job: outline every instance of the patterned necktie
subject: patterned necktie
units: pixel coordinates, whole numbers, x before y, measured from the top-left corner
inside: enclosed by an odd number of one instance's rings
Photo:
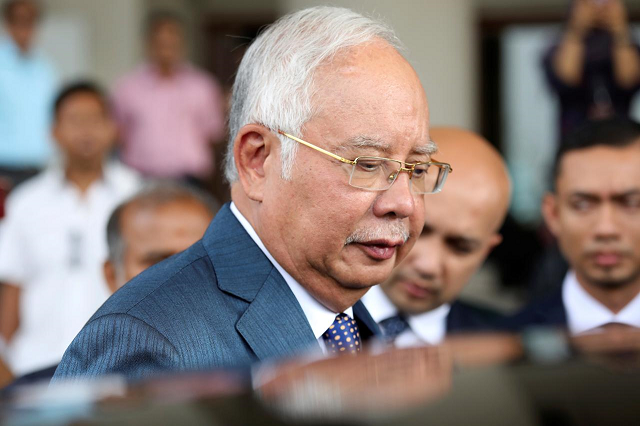
[[[323,335],[323,337],[327,351],[332,354],[340,354],[344,353],[355,354],[361,351],[361,343],[360,334],[355,320],[351,319],[347,314],[342,313],[337,315],[333,323]]]
[[[398,336],[410,327],[404,315],[399,314],[383,320],[379,324],[385,337],[392,341]]]

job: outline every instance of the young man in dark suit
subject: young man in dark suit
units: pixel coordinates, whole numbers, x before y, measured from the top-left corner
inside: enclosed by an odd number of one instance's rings
[[[395,344],[400,347],[424,344],[438,344],[447,334],[491,330],[501,321],[501,316],[492,311],[458,300],[459,295],[490,252],[502,239],[498,231],[505,217],[510,199],[510,181],[504,162],[496,150],[485,140],[471,132],[453,128],[436,128],[431,130],[432,137],[438,143],[440,156],[451,164],[455,171],[448,179],[446,189],[441,193],[425,197],[426,215],[424,229],[412,251],[387,281],[365,295],[363,301],[388,338],[395,339]]]
[[[571,335],[596,332],[612,327],[640,328],[640,124],[625,118],[610,118],[586,123],[565,139],[557,154],[554,169],[554,188],[543,199],[542,212],[548,227],[557,239],[561,251],[569,264],[569,270],[555,291],[528,306],[511,320],[512,328],[520,330],[535,326],[565,327]]]

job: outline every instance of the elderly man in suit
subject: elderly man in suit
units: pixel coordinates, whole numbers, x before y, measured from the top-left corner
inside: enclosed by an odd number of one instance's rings
[[[510,181],[507,169],[500,155],[490,143],[475,133],[457,128],[432,128],[430,134],[438,143],[439,155],[448,161],[457,172],[448,179],[446,191],[426,199],[425,227],[413,249],[388,280],[372,289],[364,296],[363,301],[374,319],[380,324],[387,337],[399,347],[428,344],[437,345],[449,334],[492,330],[499,327],[502,320],[501,316],[492,310],[459,300],[460,294],[491,251],[502,239],[499,230],[506,215],[510,199]]]
[[[554,189],[543,199],[542,212],[550,231],[556,236],[560,249],[570,266],[563,279],[554,284],[555,289],[546,296],[531,303],[511,320],[513,328],[522,329],[533,326],[565,327],[571,336],[616,329],[640,329],[640,124],[625,118],[610,118],[604,120],[588,122],[567,137],[557,153],[554,171]]]
[[[317,7],[286,15],[261,34],[247,51],[239,67],[233,90],[226,174],[232,185],[232,204],[223,206],[201,241],[180,254],[145,271],[118,291],[91,319],[67,351],[53,379],[118,373],[135,380],[155,373],[250,365],[254,362],[289,356],[311,348],[328,353],[357,353],[369,337],[377,333],[377,327],[359,300],[372,285],[384,281],[397,263],[403,259],[421,231],[424,221],[424,194],[440,191],[450,165],[430,161],[436,145],[430,141],[428,108],[425,93],[414,70],[397,50],[399,43],[390,28],[343,8]]]

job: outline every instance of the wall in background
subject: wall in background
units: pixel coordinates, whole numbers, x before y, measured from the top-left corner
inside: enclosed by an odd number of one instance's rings
[[[111,0],[107,1],[91,0],[43,0],[47,16],[54,22],[76,22],[75,31],[82,31],[85,39],[81,42],[87,46],[84,66],[86,70],[79,69],[90,77],[95,78],[107,85],[111,85],[117,77],[135,65],[140,55],[140,46],[138,42],[140,33],[139,25],[143,12],[143,5],[142,0]],[[45,49],[47,44],[56,44],[57,51],[73,49],[73,45],[67,46],[48,39],[44,44]],[[51,56],[57,57],[54,50]],[[73,75],[73,70],[69,70],[69,74]],[[52,38],[56,33],[48,35]]]
[[[351,8],[358,11],[378,15],[388,22],[395,30],[408,49],[408,58],[416,70],[426,90],[431,112],[431,121],[433,125],[457,125],[476,130],[476,71],[477,66],[473,4],[466,0],[448,0],[398,1],[392,2],[385,0],[334,0],[332,4]],[[309,0],[284,0],[281,7],[284,12],[325,3],[321,1]]]
[[[566,10],[569,0],[395,0],[334,0],[330,3],[378,15],[390,22],[409,49],[408,57],[421,77],[430,102],[432,123],[436,125],[457,125],[478,130],[478,45],[477,22],[479,13],[500,15],[520,10]],[[184,0],[42,0],[52,21],[53,32],[43,32],[49,39],[43,44],[58,61],[64,61],[64,75],[87,74],[110,86],[118,77],[132,68],[143,58],[142,23],[148,11],[159,7],[174,10],[183,15],[188,26],[190,56],[199,64],[206,55],[207,44],[201,27],[209,15],[272,12],[282,13],[327,2],[312,0]],[[630,8],[640,10],[640,0],[626,0]],[[69,42],[54,43],[52,34],[62,34],[61,39]],[[74,28],[64,32],[59,25],[65,22]],[[74,56],[71,50],[80,45],[82,52]]]

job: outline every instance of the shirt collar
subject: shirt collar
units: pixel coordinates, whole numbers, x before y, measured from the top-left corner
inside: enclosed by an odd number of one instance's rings
[[[156,65],[151,62],[147,62],[142,65],[143,72],[154,81],[162,82],[171,81],[181,77],[191,69],[189,64],[186,62],[181,63],[176,67],[176,71],[171,80],[161,76]]]
[[[69,183],[66,178],[63,163],[56,161],[49,164],[45,170],[45,171],[56,184],[62,189],[68,188]],[[91,189],[97,185],[100,186],[112,187],[116,186],[115,178],[114,165],[107,161],[103,166],[103,173],[102,178],[94,182],[91,186]]]
[[[3,37],[0,33],[0,51],[4,50],[9,53],[10,56],[16,60],[27,61],[36,57],[35,50],[32,48],[25,53],[22,52],[18,46],[13,40],[10,36]]]
[[[268,251],[250,223],[242,214],[232,201],[230,207],[231,211],[252,239],[282,276],[296,298],[304,313],[317,340],[322,336],[333,323],[338,313],[331,311],[311,296],[307,290],[284,270]],[[343,312],[353,318],[353,309],[350,307]]]
[[[379,284],[370,288],[368,292],[363,296],[362,300],[374,321],[378,323],[384,320],[392,317],[398,314],[398,310],[386,295]]]
[[[450,305],[444,304],[433,310],[421,314],[410,316],[408,318],[408,322],[414,332],[423,342],[434,345],[440,343],[443,339],[446,333],[446,319],[450,311]]]
[[[411,327],[411,331],[422,341],[429,344],[438,344],[444,337],[446,333],[446,319],[450,310],[450,305],[442,305],[435,309],[418,315],[407,315],[407,321]],[[365,295],[362,300],[374,320],[378,323],[393,316],[397,315],[399,311],[387,296],[379,285],[371,288]]]
[[[588,293],[578,281],[575,272],[571,270],[567,274],[563,282],[562,293],[562,297],[567,316],[567,325],[571,334],[579,334],[599,328],[608,323],[620,323],[640,328],[640,295],[638,295],[628,304],[619,313],[615,314]]]

